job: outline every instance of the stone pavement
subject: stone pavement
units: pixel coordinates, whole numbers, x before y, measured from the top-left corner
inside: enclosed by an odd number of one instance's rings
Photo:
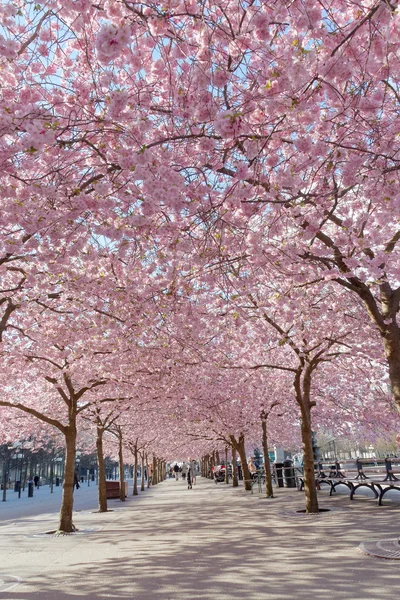
[[[304,496],[295,490],[279,489],[274,500],[199,478],[195,488],[188,491],[184,481],[168,480],[123,503],[110,500],[111,513],[99,514],[89,509],[76,512],[75,523],[82,533],[69,536],[55,537],[40,533],[57,527],[57,515],[53,512],[0,521],[0,600],[73,600],[80,598],[99,600],[110,598],[124,600],[235,600],[331,599],[362,600],[394,599],[399,597],[399,562],[375,559],[358,552],[358,544],[363,540],[395,537],[400,513],[400,502],[387,501],[383,507],[378,507],[372,499],[360,498],[351,503],[346,495],[329,498],[321,492],[321,507],[334,509],[319,516],[300,516],[294,511],[303,508]]]

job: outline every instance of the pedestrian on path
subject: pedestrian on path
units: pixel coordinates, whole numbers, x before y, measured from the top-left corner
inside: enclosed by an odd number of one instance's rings
[[[39,489],[39,476],[37,475],[35,475],[33,481],[34,481],[34,485],[36,489]]]
[[[173,468],[175,474],[175,478],[177,482],[179,478],[179,467],[177,463],[176,462]]]
[[[185,480],[187,475],[188,467],[185,462],[182,466],[182,479],[184,479]]]
[[[192,489],[191,471],[190,467],[187,471],[187,477],[188,489]]]
[[[78,491],[79,487],[80,488],[78,477],[75,471],[74,476],[74,485]]]
[[[196,466],[196,462],[194,460],[190,460],[189,465],[189,470],[191,478],[191,482],[194,486],[196,483],[196,472],[197,470]]]

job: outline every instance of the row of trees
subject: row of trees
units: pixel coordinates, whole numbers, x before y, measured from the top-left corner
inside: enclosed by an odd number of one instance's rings
[[[238,453],[244,439],[259,438],[258,426],[294,444],[300,432],[304,455],[307,511],[317,511],[311,429],[324,426],[368,439],[396,431],[400,406],[400,277],[398,213],[399,138],[397,124],[400,96],[396,35],[400,32],[397,3],[380,0],[374,3],[303,1],[262,3],[246,0],[149,3],[48,1],[41,4],[3,2],[0,54],[3,82],[0,125],[1,195],[0,312],[2,437],[21,439],[20,426],[10,413],[20,412],[63,436],[67,448],[61,530],[72,530],[73,473],[78,435],[91,426],[100,448],[107,427],[124,430],[123,444],[146,448],[157,457],[201,455],[230,444]]]

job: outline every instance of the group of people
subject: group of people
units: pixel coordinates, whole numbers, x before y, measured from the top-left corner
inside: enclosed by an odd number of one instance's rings
[[[181,474],[182,479],[186,480],[188,485],[188,489],[192,489],[192,486],[196,484],[196,465],[195,461],[191,460],[187,463],[183,463],[180,467],[177,462],[171,469],[170,474],[172,469],[173,474],[174,473],[176,481],[178,481]]]

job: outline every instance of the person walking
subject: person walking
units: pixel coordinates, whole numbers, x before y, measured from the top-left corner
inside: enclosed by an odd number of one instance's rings
[[[173,468],[174,474],[175,472],[175,478],[177,482],[179,478],[179,467],[177,463],[176,462]]]
[[[185,480],[186,480],[187,477],[188,467],[185,462],[184,464],[183,462],[182,469],[182,479]]]
[[[192,489],[192,483],[191,474],[191,470],[192,469],[188,468],[187,473],[187,479],[188,489]]]
[[[34,485],[36,489],[39,489],[39,476],[37,475],[35,475],[33,481],[34,481]]]
[[[197,472],[196,463],[194,460],[190,460],[189,465],[189,469],[191,480],[191,484],[195,485],[196,483],[196,470]]]

